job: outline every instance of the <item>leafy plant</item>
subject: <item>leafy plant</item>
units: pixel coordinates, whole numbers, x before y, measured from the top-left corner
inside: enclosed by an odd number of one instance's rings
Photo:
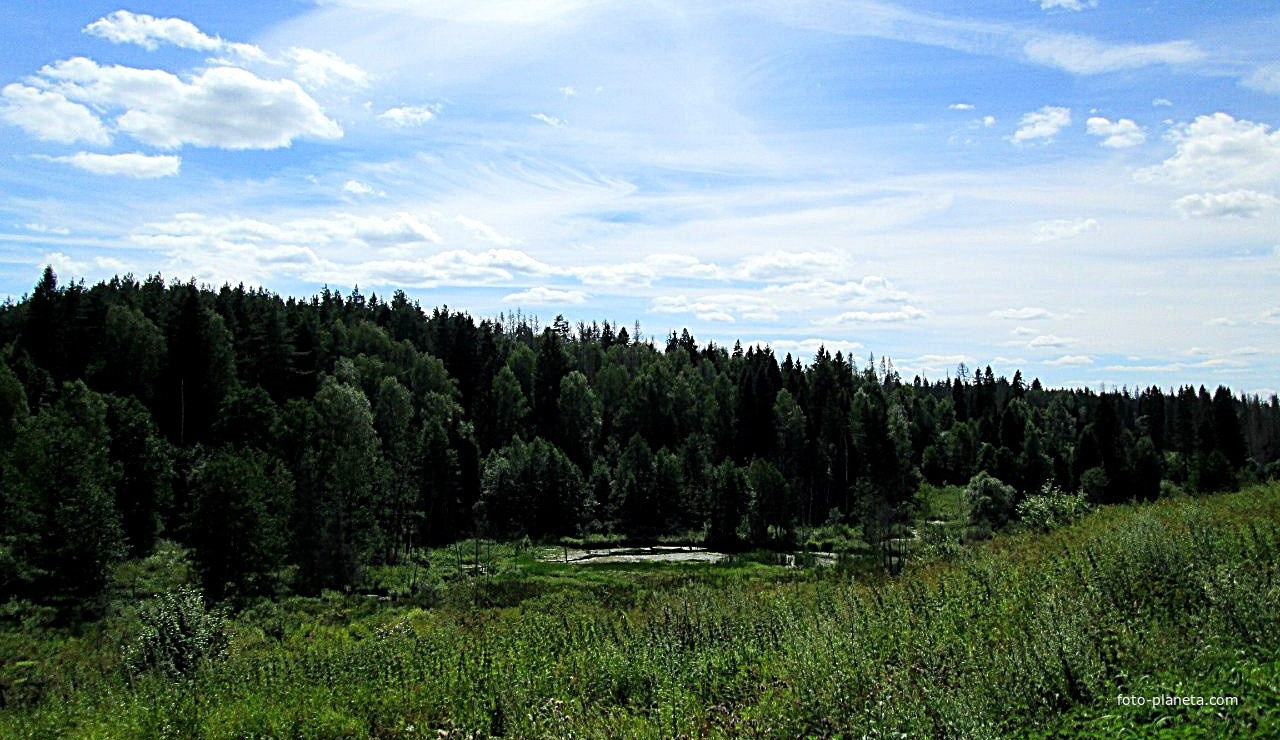
[[[171,676],[190,676],[205,662],[221,659],[227,655],[228,638],[226,617],[221,611],[207,611],[201,591],[185,586],[162,594],[143,603],[139,612],[141,632],[126,648],[126,660],[134,670],[156,669]]]

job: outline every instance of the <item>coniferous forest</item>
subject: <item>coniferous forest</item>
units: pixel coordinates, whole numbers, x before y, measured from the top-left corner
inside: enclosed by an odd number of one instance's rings
[[[522,315],[479,321],[443,307],[427,312],[399,291],[389,299],[328,291],[304,301],[257,290],[125,277],[92,286],[60,284],[48,268],[29,297],[0,312],[5,488],[3,585],[6,592],[69,604],[91,602],[113,560],[148,553],[161,534],[190,546],[211,593],[273,593],[281,584],[302,592],[358,587],[367,566],[399,561],[414,549],[474,537],[545,540],[591,533],[618,533],[641,540],[695,531],[714,547],[794,546],[798,530],[836,521],[860,527],[873,542],[912,517],[920,484],[963,484],[982,473],[1012,487],[1012,495],[992,507],[987,524],[1007,521],[1020,499],[1050,483],[1100,504],[1157,499],[1163,482],[1202,492],[1227,490],[1280,472],[1280,410],[1276,400],[1234,396],[1227,387],[1093,391],[1043,389],[1038,381],[960,366],[952,379],[901,378],[887,357],[859,360],[820,352],[809,366],[759,347],[701,345],[685,331],[657,341],[630,336],[640,327],[554,322],[547,328]],[[291,584],[271,582],[286,564],[297,568]]]
[[[1050,389],[1035,379],[961,366],[944,378],[901,377],[888,357],[852,358],[820,351],[809,365],[759,346],[701,344],[686,331],[645,339],[638,324],[540,322],[522,314],[481,320],[441,307],[427,311],[398,291],[388,298],[327,290],[309,299],[285,298],[261,289],[122,277],[94,285],[64,284],[47,268],[28,297],[0,308],[0,592],[10,622],[33,619],[53,630],[111,623],[122,565],[179,551],[200,590],[162,593],[142,639],[125,661],[131,684],[140,666],[165,665],[170,676],[195,676],[205,653],[187,643],[219,604],[251,609],[295,595],[388,593],[380,578],[395,568],[432,567],[431,553],[454,551],[461,568],[463,541],[518,548],[594,541],[635,546],[676,541],[723,553],[841,550],[816,534],[839,532],[892,575],[902,569],[906,552],[955,553],[957,542],[917,546],[940,491],[959,491],[966,511],[960,541],[977,543],[999,532],[1055,529],[1052,516],[1036,518],[1036,502],[1071,500],[1087,510],[1254,487],[1280,475],[1280,408],[1276,400],[1237,395],[1227,388]],[[1067,672],[1025,716],[1081,706],[1125,664],[1115,637],[1097,634],[1099,663]],[[526,703],[472,685],[492,706],[443,708],[422,726],[481,728],[482,734],[538,734],[514,714]],[[680,618],[692,633],[746,630],[764,655],[779,647],[760,635],[781,612],[719,603],[705,618],[662,608],[661,630]],[[24,700],[32,657],[18,654],[6,663],[0,709],[48,698],[38,690]],[[725,691],[769,694],[762,664],[718,666]],[[606,706],[648,696],[638,715],[662,722],[653,685],[623,682]],[[592,595],[593,608],[656,609],[625,584]],[[708,709],[723,705],[734,723],[734,698],[698,698],[703,714],[675,714],[709,723]],[[487,604],[477,591],[485,567],[476,549],[469,609]],[[797,729],[825,735],[847,727],[834,715]],[[362,714],[351,734],[397,735]],[[1251,542],[1267,558],[1276,536],[1274,521]],[[492,605],[522,604],[498,579]],[[1080,562],[1125,556],[1106,542]],[[420,605],[450,603],[411,589],[400,594]],[[163,609],[184,625],[164,644]],[[723,577],[706,570],[702,587],[725,587]],[[921,595],[909,589],[884,598],[909,600]],[[746,726],[711,724],[731,736]],[[1256,624],[1240,633],[1261,642]],[[873,608],[858,600],[839,609]]]

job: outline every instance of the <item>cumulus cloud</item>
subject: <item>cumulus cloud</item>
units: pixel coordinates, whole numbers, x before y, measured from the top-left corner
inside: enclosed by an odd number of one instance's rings
[[[1035,222],[1032,227],[1032,242],[1041,243],[1072,238],[1098,230],[1098,220],[1091,218],[1083,218],[1081,219],[1065,219],[1042,221]]]
[[[1056,319],[1061,317],[1057,314],[1053,313],[1044,308],[1038,307],[1023,307],[998,310],[993,311],[989,314],[991,318],[1000,319],[1025,321]]]
[[[1273,132],[1268,125],[1235,118],[1226,113],[1198,116],[1193,122],[1176,127],[1169,136],[1176,146],[1175,154],[1159,165],[1136,171],[1135,176],[1141,181],[1167,181],[1177,184],[1209,188],[1231,187],[1269,183],[1280,179],[1280,131]]]
[[[111,155],[83,152],[79,152],[73,155],[53,157],[52,161],[61,162],[98,175],[116,175],[144,179],[162,178],[177,175],[181,164],[180,157],[169,155],[150,156],[137,152]]]
[[[83,29],[84,33],[100,37],[115,43],[130,43],[142,46],[149,50],[156,50],[161,42],[188,49],[210,51],[222,49],[224,43],[221,39],[206,35],[190,22],[176,18],[158,18],[145,14],[137,14],[124,10],[118,10],[91,23]]]
[[[265,80],[242,68],[213,67],[185,81],[167,71],[138,69],[116,65],[104,67],[91,60],[79,57],[44,67],[40,74],[65,97],[104,108],[124,108],[115,121],[117,127],[140,141],[161,148],[176,148],[185,144],[228,149],[270,149],[289,146],[295,138],[307,136],[323,139],[341,138],[342,128],[326,116],[317,103],[294,80]]]
[[[505,303],[519,303],[529,305],[556,305],[571,304],[575,305],[585,303],[590,296],[584,292],[579,290],[558,289],[540,286],[506,295],[501,299]]]
[[[1023,47],[1028,58],[1035,62],[1056,67],[1075,74],[1091,75],[1141,67],[1156,64],[1185,64],[1205,59],[1206,53],[1190,41],[1176,41],[1153,44],[1110,45],[1090,37],[1067,34],[1041,37],[1030,41]]]
[[[0,118],[23,129],[29,134],[41,140],[67,144],[82,142],[106,146],[110,140],[109,134],[97,116],[86,106],[71,101],[58,92],[49,92],[18,83],[13,83],[4,87],[0,94],[5,104],[0,109]]]
[[[386,193],[362,181],[352,179],[345,182],[342,189],[344,193],[346,193],[357,196],[369,196],[384,197]]]
[[[1185,218],[1257,218],[1266,212],[1280,207],[1280,199],[1273,195],[1252,190],[1242,189],[1228,192],[1193,194],[1179,198],[1172,207]]]
[[[232,52],[248,60],[265,60],[266,56],[258,47],[248,44],[227,42],[218,37],[210,36],[188,21],[177,18],[158,18],[145,14],[137,14],[124,10],[118,10],[90,24],[83,29],[84,33],[102,38],[117,44],[124,43],[136,44],[154,52],[162,43],[181,48],[202,51],[225,51]]]
[[[974,110],[974,105],[967,103],[955,103],[948,105],[948,109],[953,110],[965,111]]]
[[[1102,117],[1090,117],[1086,122],[1087,132],[1091,135],[1103,137],[1102,146],[1113,148],[1124,148],[1136,146],[1143,143],[1146,137],[1144,130],[1131,119],[1123,118],[1114,122]]]
[[[1172,101],[1168,99],[1164,98],[1154,98],[1152,102],[1153,107],[1168,107],[1173,105]]]
[[[388,109],[378,116],[379,120],[384,120],[398,127],[420,126],[434,119],[437,111],[431,106],[402,106]]]
[[[1060,348],[1073,344],[1076,340],[1069,338],[1060,337],[1055,335],[1039,335],[1028,342],[1026,346],[1030,349],[1055,348]]]
[[[1053,106],[1045,106],[1037,111],[1025,113],[1019,120],[1019,127],[1012,136],[1013,143],[1021,145],[1041,140],[1049,142],[1064,128],[1071,124],[1070,108]]]
[[[1258,91],[1271,94],[1280,94],[1280,63],[1261,66],[1255,69],[1242,81],[1245,86]]]

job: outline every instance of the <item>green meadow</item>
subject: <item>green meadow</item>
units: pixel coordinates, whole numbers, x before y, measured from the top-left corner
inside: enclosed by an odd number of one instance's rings
[[[11,616],[0,643],[0,737],[396,738],[441,737],[1263,737],[1280,735],[1280,487],[1273,484],[1227,494],[1104,507],[1053,531],[1003,534],[984,542],[916,548],[902,574],[887,577],[854,556],[825,567],[783,567],[766,556],[739,555],[716,563],[565,563],[526,543],[482,543],[436,551],[419,565],[383,571],[384,592],[259,601],[210,612],[186,583],[196,581],[182,551],[173,545],[115,569],[107,617],[73,629],[55,628],[36,610]],[[1118,696],[1235,697],[1235,706],[1134,706]],[[961,505],[939,490],[930,506]]]

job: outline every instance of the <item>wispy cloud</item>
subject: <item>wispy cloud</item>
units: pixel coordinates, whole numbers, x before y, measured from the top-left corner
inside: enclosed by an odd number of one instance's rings
[[[1083,218],[1079,219],[1059,219],[1035,222],[1032,227],[1032,243],[1041,243],[1069,239],[1088,233],[1096,231],[1098,227],[1098,220],[1091,218]]]
[[[170,155],[149,156],[138,152],[110,155],[82,152],[73,155],[53,157],[52,161],[61,162],[98,175],[116,175],[142,179],[169,177],[178,175],[182,158]]]

